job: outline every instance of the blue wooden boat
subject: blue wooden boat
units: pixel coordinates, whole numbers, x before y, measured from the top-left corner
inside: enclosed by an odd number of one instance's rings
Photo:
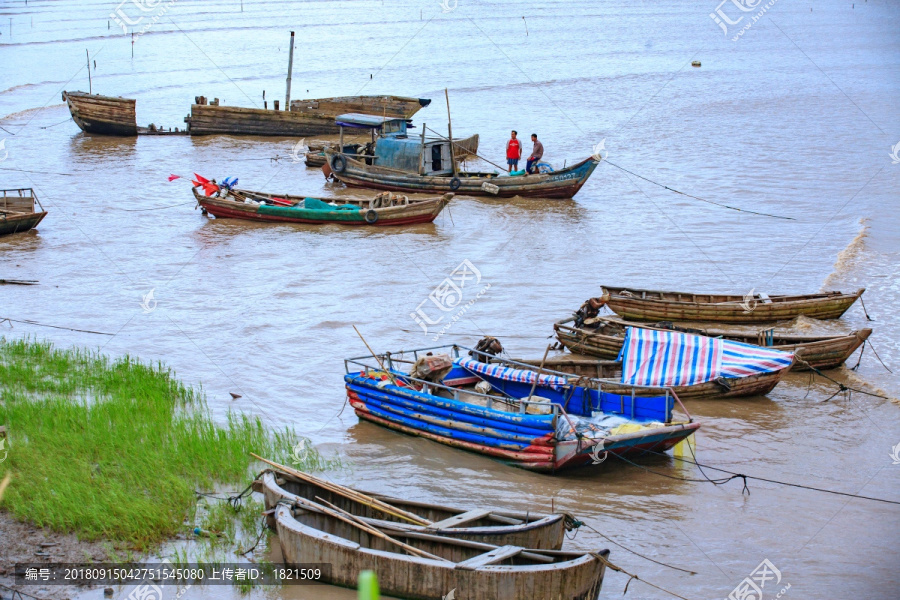
[[[664,452],[699,429],[670,388],[655,388],[659,394],[647,397],[645,386],[629,386],[630,393],[611,393],[604,390],[609,382],[549,370],[456,345],[445,346],[354,358],[345,360],[348,400],[360,418],[398,431],[490,456],[526,469],[549,472],[604,462],[609,453],[632,457],[651,451]],[[677,402],[686,416],[686,420],[673,420],[673,410]]]

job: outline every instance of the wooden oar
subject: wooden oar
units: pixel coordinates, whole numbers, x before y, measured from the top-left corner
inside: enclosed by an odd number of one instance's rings
[[[261,457],[251,452],[251,456],[285,473],[309,483],[316,485],[342,496],[369,506],[392,516],[406,520],[414,524],[424,526],[432,524],[432,522],[416,515],[350,488],[324,480],[304,472],[282,465]]]
[[[392,373],[385,368],[383,363],[379,357],[374,352],[355,325],[352,325],[357,334],[363,342],[366,347],[378,363],[380,367],[387,375],[393,384],[397,385],[397,382]]]
[[[327,507],[306,499],[298,498],[298,504],[318,510],[353,526],[367,533],[396,545],[402,548],[411,554],[422,557],[446,562],[446,560],[440,557],[406,544],[387,535],[375,528],[363,522],[359,521],[352,515],[338,508],[317,496],[316,499],[328,505]]]

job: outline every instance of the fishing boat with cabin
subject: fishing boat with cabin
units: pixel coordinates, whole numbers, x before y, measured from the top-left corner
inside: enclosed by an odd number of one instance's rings
[[[792,371],[838,368],[871,336],[872,329],[866,328],[841,335],[820,335],[799,333],[783,329],[776,325],[769,325],[755,331],[749,331],[736,327],[725,328],[721,326],[692,323],[672,323],[668,322],[650,323],[631,321],[612,315],[605,315],[584,319],[578,316],[554,323],[555,334],[560,343],[572,353],[592,356],[615,361],[621,353],[628,327],[675,331],[735,341],[790,353],[803,349],[802,358],[793,365]]]
[[[274,470],[266,470],[255,481],[254,490],[262,493],[268,511],[285,502],[295,505],[299,499],[315,501],[321,499],[351,514],[363,522],[376,527],[388,526],[398,530],[498,545],[512,545],[533,548],[558,550],[562,547],[566,532],[576,528],[578,521],[568,514],[543,514],[539,512],[520,512],[495,509],[459,508],[365,492],[339,485],[291,468],[277,465]],[[270,526],[274,528],[274,522],[270,520]]]
[[[619,316],[625,319],[641,321],[698,321],[712,323],[761,323],[765,324],[792,319],[801,316],[819,319],[837,319],[864,293],[865,287],[851,293],[836,291],[808,294],[788,295],[749,294],[745,296],[724,294],[701,294],[603,286],[601,296],[590,301],[598,307],[606,305]]]
[[[497,345],[494,340],[473,349],[452,345],[347,359],[345,381],[348,399],[359,417],[382,426],[488,456],[522,468],[548,473],[602,462],[598,453],[605,452],[623,456],[637,456],[648,450],[664,452],[693,433],[700,425],[694,422],[670,388],[615,385],[617,393],[608,391],[609,382],[550,370],[495,356]],[[672,413],[677,402],[686,418],[677,420]]]
[[[5,235],[26,232],[36,227],[48,213],[43,209],[32,188],[0,189],[0,230],[0,235]],[[38,209],[34,209],[36,204]]]
[[[440,197],[416,198],[388,193],[383,193],[367,199],[306,197],[287,194],[273,194],[233,188],[200,178],[204,181],[195,180],[192,192],[199,206],[207,213],[217,218],[230,218],[275,223],[325,224],[384,226],[410,225],[433,222],[452,198],[454,194],[446,194]]]
[[[497,545],[411,531],[388,523],[372,526],[324,500],[311,501],[299,498],[293,503],[282,502],[276,505],[273,515],[284,562],[290,565],[323,565],[318,581],[355,589],[362,571],[374,570],[382,595],[417,600],[432,600],[451,597],[457,600],[521,600],[525,598],[551,598],[555,600],[598,600],[610,551],[570,551],[531,549],[512,545]]]

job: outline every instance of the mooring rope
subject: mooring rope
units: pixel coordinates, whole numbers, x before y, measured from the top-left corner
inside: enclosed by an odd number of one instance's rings
[[[52,125],[39,127],[39,129],[46,129],[57,126],[57,125],[68,122],[72,119],[70,118],[59,122]]]
[[[880,395],[849,386],[826,375],[820,370],[812,366],[806,361],[801,358],[797,357],[796,360],[801,363],[802,363],[814,373],[832,382],[839,386],[838,391],[824,401],[829,400],[838,394],[845,391],[854,391],[862,394],[884,399],[890,399],[888,396]]]
[[[44,598],[27,593],[1,583],[0,582],[0,587],[8,591],[12,592],[11,600],[15,600],[17,594],[21,598],[26,597],[31,598],[35,600],[44,600]]]
[[[704,474],[705,479],[700,479],[676,476],[658,472],[636,463],[615,453],[610,454],[634,466],[641,468],[650,473],[677,480],[689,482],[698,482],[703,483],[708,482],[721,485],[735,479],[742,479],[744,484],[742,492],[746,491],[749,495],[750,491],[746,480],[755,480],[775,484],[854,498],[868,500],[890,504],[900,505],[900,501],[886,499],[855,494],[776,480],[735,472],[678,457],[672,457],[667,454],[645,449],[643,452],[675,459],[696,466],[725,473],[731,476],[716,479],[712,479]]]
[[[176,204],[166,206],[149,208],[139,209],[128,209],[120,208],[119,210],[130,212],[138,212],[158,210],[166,209],[174,207],[184,206],[190,204],[195,204],[197,201],[192,201],[188,202],[184,202]]]
[[[647,581],[634,574],[628,572],[609,561],[599,553],[591,552],[590,554],[602,562],[609,568],[615,571],[620,572],[629,577],[629,579],[623,591],[623,595],[627,593],[631,581],[636,580],[673,596],[682,600],[689,600],[683,596]]]
[[[637,556],[646,560],[662,566],[687,573],[691,575],[696,575],[697,572],[667,564],[656,560],[635,551],[617,542],[586,523],[578,521],[580,527],[584,527],[599,535],[609,542]],[[574,535],[573,538],[568,539],[574,539]]]
[[[868,321],[875,321],[875,319],[871,318],[868,313],[865,307],[864,302],[862,295],[860,295],[859,298],[861,305],[861,306]]]
[[[45,324],[30,320],[19,320],[10,318],[0,317],[0,325],[4,322],[10,322],[23,323],[38,326],[78,332],[95,334],[112,336],[116,334],[103,332],[88,330]]]
[[[694,199],[721,207],[741,212],[763,216],[787,220],[796,220],[795,218],[753,211],[719,203],[685,193],[642,176],[605,159],[601,162],[607,163],[614,167],[637,177],[650,183],[672,192]]]

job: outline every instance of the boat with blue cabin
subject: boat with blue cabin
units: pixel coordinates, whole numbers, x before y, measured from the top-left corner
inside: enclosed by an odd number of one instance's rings
[[[496,458],[514,466],[550,473],[574,467],[602,464],[610,454],[632,458],[648,452],[664,452],[694,433],[699,427],[670,388],[655,388],[656,395],[646,395],[647,386],[617,386],[619,393],[607,392],[609,382],[550,370],[458,345],[445,346],[345,359],[347,397],[359,418],[391,429]],[[679,420],[673,415],[676,403],[685,416]]]

